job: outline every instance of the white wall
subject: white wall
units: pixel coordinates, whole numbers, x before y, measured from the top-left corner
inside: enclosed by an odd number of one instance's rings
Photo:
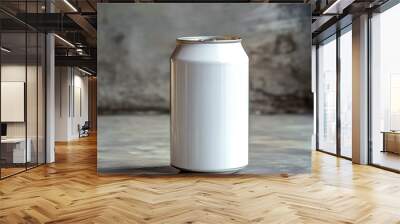
[[[31,151],[32,161],[35,162],[37,158],[39,163],[44,163],[45,156],[45,138],[44,140],[45,133],[44,126],[45,128],[44,102],[45,98],[44,93],[45,93],[44,86],[44,74],[41,66],[37,67],[31,65],[25,66],[25,64],[13,64],[3,64],[1,67],[1,82],[20,82],[25,84],[26,88],[21,90],[20,94],[24,94],[26,89],[26,107],[24,101],[22,107],[16,108],[8,108],[3,105],[1,109],[3,114],[4,112],[19,113],[26,114],[26,121],[24,116],[23,121],[13,122],[7,122],[7,137],[12,138],[24,138],[26,135],[29,140]],[[2,98],[8,98],[7,95],[2,95]],[[3,90],[2,88],[2,94],[7,94]],[[11,110],[21,110],[19,111],[9,111]]]
[[[74,70],[75,73],[74,78],[73,87],[74,85],[74,93],[73,91],[74,96],[70,96],[75,100],[70,104],[75,106],[71,108],[72,114],[71,125],[72,129],[70,135],[71,133],[72,138],[78,138],[79,136],[78,128],[78,124],[82,126],[86,120],[87,122],[88,120],[88,77],[86,76],[82,76],[82,73],[79,72],[77,76],[77,70]]]
[[[1,68],[1,81],[16,81],[25,82],[26,69],[25,64],[23,65],[14,64],[11,64],[7,65],[2,65]],[[25,135],[25,122],[12,122],[7,124],[7,133],[8,137],[24,137]],[[7,108],[1,108],[1,110],[5,110]],[[27,70],[30,70],[29,66]]]
[[[28,66],[16,64],[7,64],[1,66],[1,81],[4,82],[14,81],[26,83],[26,75],[28,76],[29,84],[32,85],[36,85],[36,81],[32,81],[31,75],[36,77],[36,66]],[[32,106],[27,112],[28,123],[29,121],[28,128],[28,138],[30,133],[29,129],[36,130],[36,114],[31,113],[32,109],[36,111],[36,88],[27,88],[27,106]],[[7,122],[7,133],[8,137],[25,137],[25,130],[26,122]],[[32,101],[35,104],[29,105]],[[1,110],[6,110],[6,108],[1,108]],[[34,122],[34,124],[31,123]]]
[[[24,122],[25,120],[24,116],[25,90],[25,82],[7,82],[1,81],[1,108],[5,108],[1,110],[1,122]]]
[[[69,86],[71,82],[70,79],[70,74],[69,76],[70,71],[68,67],[56,67],[55,70],[55,141],[67,141],[69,138],[69,126],[68,122],[69,118],[69,94],[68,96],[69,90]]]
[[[23,65],[14,64],[11,64],[7,65],[2,65],[1,68],[1,81],[18,81],[25,82],[26,69],[25,64]],[[25,137],[25,122],[10,122],[8,123],[7,124],[7,137]],[[5,110],[7,108],[1,108],[1,110]]]
[[[83,125],[88,119],[88,77],[75,68],[69,67],[56,67],[55,98],[55,121],[56,125],[55,138],[56,141],[67,141],[79,138],[78,125]]]

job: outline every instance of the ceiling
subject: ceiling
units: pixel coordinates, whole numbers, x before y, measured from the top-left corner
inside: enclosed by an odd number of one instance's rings
[[[23,44],[17,34],[26,30],[44,32],[54,32],[59,36],[55,38],[56,50],[56,64],[60,65],[83,66],[95,73],[97,65],[96,61],[97,57],[97,3],[162,2],[171,2],[167,0],[144,1],[136,0],[47,0],[51,7],[46,6],[46,0],[36,0],[32,1],[20,0],[1,0],[0,5],[0,24],[3,33],[10,33],[3,38],[12,38],[15,42],[15,48],[19,50],[18,45]],[[272,0],[262,1],[256,0],[253,2],[307,3],[311,5],[313,14],[312,27],[314,37],[319,35],[350,12],[362,11],[369,7],[381,4],[387,0]],[[341,12],[332,14],[333,6]],[[190,2],[189,0],[176,0],[172,2]],[[217,2],[214,0],[204,0],[198,2]],[[242,2],[249,2],[245,0],[238,0]],[[331,10],[326,14],[327,9]],[[15,35],[15,39],[11,37]]]

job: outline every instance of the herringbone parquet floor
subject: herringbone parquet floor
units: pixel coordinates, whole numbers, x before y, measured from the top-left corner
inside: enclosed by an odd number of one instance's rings
[[[348,161],[320,153],[314,151],[312,173],[292,176],[283,175],[269,176],[209,176],[140,177],[120,176],[98,176],[96,172],[96,138],[90,137],[79,141],[57,145],[57,163],[40,167],[7,179],[0,181],[0,223],[153,223],[373,223],[400,223],[400,175],[372,167],[353,165]]]

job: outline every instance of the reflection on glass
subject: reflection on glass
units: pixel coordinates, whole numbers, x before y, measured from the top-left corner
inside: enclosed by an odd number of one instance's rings
[[[393,169],[400,170],[400,99],[400,65],[399,60],[400,44],[398,40],[400,39],[400,34],[395,27],[398,27],[398,21],[400,21],[400,5],[397,5],[380,14],[377,14],[372,17],[372,51],[371,98],[371,117],[372,123],[371,127],[372,139],[372,163]]]
[[[332,40],[326,43],[319,46],[318,51],[318,106],[319,112],[318,133],[318,146],[321,150],[333,153],[336,153],[336,42],[335,37],[332,37]]]
[[[38,87],[37,85],[38,93],[38,98],[37,96],[38,106],[37,104],[38,110],[37,112],[38,116],[38,134],[37,139],[38,155],[37,159],[39,164],[45,163],[45,61],[46,57],[45,50],[45,35],[39,32],[38,37],[38,74],[37,79]]]
[[[351,30],[340,36],[340,105],[341,137],[341,145],[340,149],[341,151],[341,155],[350,158],[352,157],[352,34]]]
[[[13,18],[0,12],[0,16],[3,20],[12,22],[12,30],[0,29],[1,59],[0,57],[1,74],[0,78],[1,84],[1,135],[2,137],[0,147],[0,179],[36,166],[45,162],[45,57],[46,59],[45,46],[46,40],[44,34],[17,21]],[[1,1],[0,6],[20,15],[24,13],[44,13],[46,0],[34,1]]]
[[[26,169],[26,162],[30,162],[31,158],[31,151],[29,146],[26,142],[25,96],[26,86],[26,39],[25,33],[1,33],[1,41],[2,47],[9,49],[9,52],[2,51],[1,64],[1,121],[2,125],[1,154],[1,171],[2,177],[8,176],[22,171]]]
[[[26,75],[27,81],[26,83],[27,95],[26,103],[27,105],[26,109],[27,113],[27,140],[28,148],[30,148],[30,160],[27,164],[28,169],[37,165],[37,160],[38,156],[37,149],[37,112],[37,87],[38,65],[37,67],[38,59],[38,51],[37,47],[38,37],[36,32],[28,31],[27,36],[27,77]]]

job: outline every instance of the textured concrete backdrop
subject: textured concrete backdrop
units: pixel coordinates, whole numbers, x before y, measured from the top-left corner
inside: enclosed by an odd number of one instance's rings
[[[99,98],[98,104],[100,113],[117,113],[147,111],[169,112],[169,58],[175,46],[175,38],[181,36],[204,35],[240,35],[243,39],[243,45],[250,59],[250,102],[251,111],[257,113],[297,113],[310,112],[312,108],[312,98],[310,90],[311,76],[311,36],[310,25],[311,16],[309,6],[305,4],[271,4],[255,3],[245,4],[214,3],[210,4],[99,4],[98,21],[98,90]]]

